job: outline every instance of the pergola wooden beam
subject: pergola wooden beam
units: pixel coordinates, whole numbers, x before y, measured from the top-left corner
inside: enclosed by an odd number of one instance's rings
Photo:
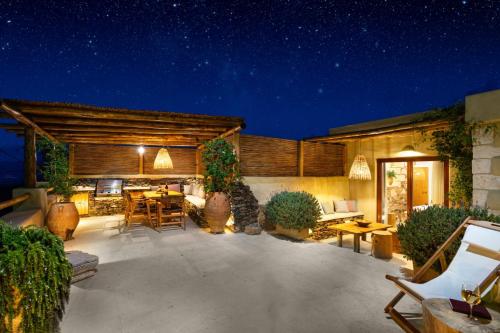
[[[39,134],[46,137],[52,141],[58,143],[56,142],[60,142],[54,137],[28,118],[18,111],[5,104],[2,100],[0,107],[3,110],[13,118],[28,127],[33,128],[34,131]]]
[[[183,114],[179,113],[150,111],[109,108],[98,107],[59,103],[31,102],[8,100],[10,104],[19,106],[24,114],[33,116],[35,115],[44,116],[67,117],[109,119],[115,119],[167,123],[182,124],[203,125],[218,124],[224,126],[233,126],[239,123],[243,123],[243,119],[234,117],[217,116],[213,116],[193,114]]]
[[[212,140],[220,138],[224,138],[234,134],[240,131],[241,131],[242,127],[241,126],[237,126],[237,127],[231,129],[227,131],[212,139]],[[202,145],[198,146],[198,149],[204,149],[205,145],[204,144],[200,144]]]

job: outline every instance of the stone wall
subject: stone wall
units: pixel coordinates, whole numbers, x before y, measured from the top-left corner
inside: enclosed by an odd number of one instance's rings
[[[395,214],[397,222],[402,222],[406,220],[407,214],[407,166],[405,162],[386,163],[386,190],[385,197],[386,213],[390,213]],[[396,176],[391,180],[387,175],[388,171],[394,171]]]
[[[245,226],[259,222],[258,221],[259,209],[259,205],[258,201],[253,194],[249,186],[239,182],[231,192],[231,208],[233,216],[234,222],[234,230],[237,232],[244,231]]]
[[[474,134],[473,160],[472,164],[473,180],[473,204],[478,206],[488,208],[493,214],[500,215],[500,90],[496,90],[480,94],[468,96],[466,98],[466,119],[469,121],[481,121],[482,128],[478,129]],[[491,127],[496,127],[496,129],[485,131],[486,126]]]

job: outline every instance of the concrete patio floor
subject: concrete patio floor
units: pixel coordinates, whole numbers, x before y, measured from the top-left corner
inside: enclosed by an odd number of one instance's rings
[[[352,252],[352,240],[347,236],[344,249],[333,243],[292,242],[278,238],[264,232],[257,236],[229,233],[218,235],[208,234],[189,221],[187,230],[170,230],[159,233],[145,226],[132,226],[129,231],[122,230],[123,216],[83,218],[75,233],[75,239],[65,243],[67,250],[82,250],[99,256],[100,262],[97,275],[72,286],[70,300],[62,325],[62,332],[217,332],[401,332],[398,326],[383,313],[384,306],[397,292],[396,288],[384,278],[386,273],[399,274],[399,266],[403,263],[398,259],[387,261],[375,259],[369,255],[369,243],[362,242],[362,254]],[[405,312],[418,313],[421,307],[407,297],[398,308]]]

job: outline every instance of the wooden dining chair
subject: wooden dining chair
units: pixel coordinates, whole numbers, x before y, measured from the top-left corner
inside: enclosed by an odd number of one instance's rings
[[[156,200],[152,199],[147,199],[145,202],[146,206],[147,218],[150,225],[155,230],[158,224],[158,213],[157,215],[158,208],[158,204]]]
[[[161,198],[158,202],[157,213],[157,224],[161,229],[161,226],[177,225],[186,230],[185,218],[184,203],[184,196],[170,196],[166,195]]]
[[[131,224],[133,218],[137,216],[146,217],[146,207],[145,202],[146,202],[145,198],[141,195],[133,195],[129,192],[126,192],[126,201],[125,218],[127,225]]]

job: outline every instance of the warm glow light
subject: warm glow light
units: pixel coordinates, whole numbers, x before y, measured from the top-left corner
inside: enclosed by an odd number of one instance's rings
[[[173,169],[173,165],[172,160],[167,149],[165,148],[161,148],[158,152],[154,162],[154,169]]]
[[[416,151],[413,145],[406,145],[397,155],[401,157],[408,157],[421,156],[425,154]]]
[[[144,154],[145,150],[143,146],[139,146],[137,150],[139,154],[142,154],[140,155]]]
[[[365,156],[360,154],[355,157],[349,173],[349,179],[358,180],[371,180],[371,173]]]

